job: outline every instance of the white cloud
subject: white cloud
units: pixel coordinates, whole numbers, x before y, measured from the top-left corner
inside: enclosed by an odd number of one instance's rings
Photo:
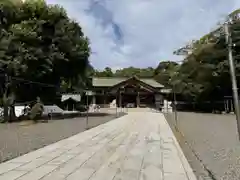
[[[110,0],[112,1],[101,0],[101,3],[94,6],[91,13],[86,12],[93,2],[99,2],[96,0],[78,0],[80,1],[70,0],[66,1],[62,0],[47,0],[51,3],[58,3],[66,8],[70,16],[78,20],[83,28],[84,32],[90,39],[93,53],[91,57],[91,61],[94,66],[98,68],[103,68],[106,66],[116,67],[135,66],[141,67],[146,66],[154,66],[158,64],[159,60],[176,60],[180,58],[172,55],[173,51],[182,46],[194,38],[198,38],[211,30],[222,17],[232,11],[233,9],[240,8],[240,3],[236,0],[224,0],[214,1],[204,0],[200,1],[196,0],[171,0],[167,1],[153,0]],[[114,23],[121,29],[121,41],[116,40],[116,33],[112,23]]]

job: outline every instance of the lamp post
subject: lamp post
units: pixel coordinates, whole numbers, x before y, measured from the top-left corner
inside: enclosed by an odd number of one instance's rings
[[[172,91],[173,96],[174,110],[174,118],[176,131],[178,128],[178,119],[177,115],[178,117],[177,112],[177,105],[176,90],[175,85],[173,82]],[[172,81],[173,79],[173,77],[172,77],[168,80]],[[177,75],[177,71],[176,73],[175,71],[174,76]]]
[[[117,112],[118,114],[117,108],[118,110],[118,101],[117,103],[118,94],[116,94],[116,103],[115,104],[116,108],[115,106],[116,113],[116,117],[117,119],[118,115]]]
[[[88,94],[86,98],[87,100],[86,99],[87,103],[86,101],[87,105],[87,112],[86,125],[86,129],[88,129],[88,115],[89,111],[88,98]]]
[[[88,129],[88,127],[89,121],[88,123],[89,117],[89,104],[88,100],[89,102],[88,96],[90,95],[90,91],[87,90],[86,93],[86,103],[87,109],[86,122],[86,129]]]
[[[173,85],[173,89],[174,103],[174,111],[175,125],[176,130],[178,126],[178,122],[177,111],[177,102],[176,98],[175,85]]]
[[[176,93],[175,89],[176,91],[175,84],[173,84],[172,89],[173,98],[174,106],[174,116],[175,124],[175,128],[178,129],[177,126],[178,128],[178,118],[177,115],[178,117],[177,112],[177,102]],[[170,82],[172,79],[173,78],[170,78]],[[174,73],[177,74],[177,72]]]

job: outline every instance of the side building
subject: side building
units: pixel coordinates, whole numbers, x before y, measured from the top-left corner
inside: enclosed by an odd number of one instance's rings
[[[126,107],[127,104],[131,104],[134,107],[153,107],[160,108],[163,104],[164,97],[166,92],[167,92],[163,85],[157,82],[153,79],[147,78],[139,78],[135,76],[128,78],[106,77],[92,77],[92,88],[90,89],[91,99],[91,104],[97,104],[103,107],[109,107],[110,103],[112,103],[115,99],[117,107]]]

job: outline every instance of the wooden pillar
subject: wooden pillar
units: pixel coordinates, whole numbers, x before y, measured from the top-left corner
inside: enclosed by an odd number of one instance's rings
[[[118,107],[119,101],[118,92],[117,90],[115,95],[116,103],[116,107]]]
[[[106,94],[104,90],[103,91],[103,107],[106,107]]]
[[[92,100],[92,104],[96,104],[96,96],[95,95],[91,97],[94,98]]]
[[[137,91],[136,104],[138,108],[140,106],[140,102],[139,91]]]
[[[119,91],[119,107],[122,107],[122,93],[123,92]]]
[[[160,108],[162,99],[160,94],[156,94],[154,95],[155,97],[155,106],[158,110]]]

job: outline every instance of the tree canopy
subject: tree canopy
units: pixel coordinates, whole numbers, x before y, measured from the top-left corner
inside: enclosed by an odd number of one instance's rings
[[[22,100],[30,100],[34,99],[38,96],[45,101],[54,101],[57,92],[80,89],[86,84],[86,72],[89,65],[88,59],[90,54],[89,40],[83,34],[82,29],[78,23],[68,17],[66,11],[61,7],[57,5],[48,5],[42,0],[28,0],[23,3],[21,1],[3,0],[0,4],[0,61],[1,77],[4,73],[9,76],[8,83],[4,82],[7,78],[1,78],[2,85],[1,92],[6,92],[8,96],[13,96],[17,99]],[[3,84],[9,84],[5,88]]]
[[[225,39],[225,35],[223,27],[222,23],[217,29],[209,33],[198,40],[194,40],[192,44],[185,47],[190,53],[186,56],[184,61],[181,65],[178,72],[178,78],[171,82],[176,85],[179,93],[189,98],[190,101],[198,102],[207,101],[223,101],[224,97],[228,96],[232,96],[232,91],[231,80],[229,70],[228,51]],[[227,17],[227,21],[231,35],[232,40],[234,44],[233,49],[233,56],[235,64],[238,84],[239,86],[240,68],[240,18],[239,14],[240,10],[236,10]]]

